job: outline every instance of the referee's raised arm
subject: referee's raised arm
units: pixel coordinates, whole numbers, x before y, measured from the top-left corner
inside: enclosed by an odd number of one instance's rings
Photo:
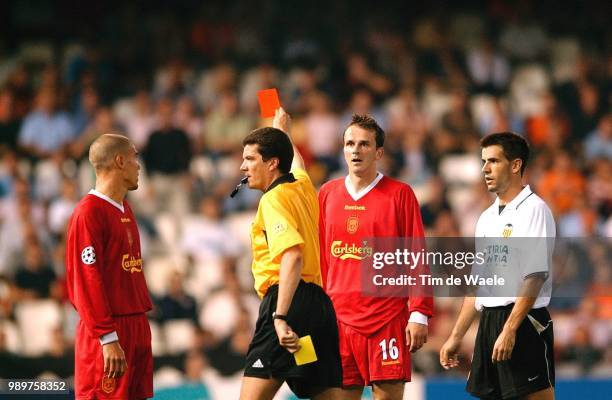
[[[275,115],[273,121],[273,127],[281,130],[287,134],[291,141],[293,147],[294,155],[291,167],[291,171],[297,168],[301,169],[305,169],[304,161],[298,149],[295,144],[291,138],[290,131],[291,118],[281,106],[275,111]]]

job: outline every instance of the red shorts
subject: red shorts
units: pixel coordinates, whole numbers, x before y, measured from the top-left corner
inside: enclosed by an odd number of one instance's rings
[[[339,333],[339,344],[343,373],[343,386],[362,386],[371,385],[372,382],[393,380],[410,381],[411,371],[410,353],[406,345],[405,330],[407,323],[407,317],[404,312],[400,314],[379,330],[369,337],[358,332],[349,326],[338,321]]]
[[[105,378],[104,373],[104,365],[102,347],[97,337],[90,337],[81,319],[78,324],[75,341],[75,399],[140,399],[153,397],[153,361],[151,345],[151,333],[149,324],[145,313],[127,316],[118,316],[114,317],[120,344],[125,354],[127,363],[127,370],[121,378]]]

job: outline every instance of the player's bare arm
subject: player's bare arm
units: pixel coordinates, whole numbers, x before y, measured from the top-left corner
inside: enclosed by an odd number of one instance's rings
[[[301,278],[302,260],[302,252],[299,246],[293,246],[285,251],[282,255],[279,278],[279,285],[276,314],[286,316],[288,312],[295,292]],[[284,347],[293,354],[298,350],[298,342],[299,338],[284,319],[275,319],[274,322],[275,329],[279,339],[280,345]]]
[[[461,342],[467,331],[478,314],[478,312],[475,308],[475,297],[465,297],[462,306],[460,313],[452,331],[451,334],[440,350],[440,363],[443,368],[447,369],[455,367],[459,365],[458,352]]]
[[[515,304],[506,322],[502,331],[495,342],[492,355],[492,362],[498,362],[504,361],[510,359],[514,347],[518,328],[528,313],[532,308],[536,300],[538,294],[545,280],[545,276],[537,274],[525,279],[521,288],[521,296],[517,297]]]
[[[293,146],[294,156],[291,167],[292,171],[297,168],[301,169],[305,169],[304,161],[298,149],[291,138],[290,132],[291,118],[289,114],[281,107],[275,111],[275,115],[273,121],[273,127],[281,130],[286,133],[289,137]]]

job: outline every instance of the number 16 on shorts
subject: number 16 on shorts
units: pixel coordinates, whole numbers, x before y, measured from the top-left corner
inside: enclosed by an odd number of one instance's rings
[[[388,339],[384,339],[378,343],[380,347],[382,355],[382,365],[391,365],[400,363],[399,359],[400,353],[397,343],[398,342],[396,338],[392,338]]]

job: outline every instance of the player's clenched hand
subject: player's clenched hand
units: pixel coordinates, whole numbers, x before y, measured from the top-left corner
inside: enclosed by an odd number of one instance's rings
[[[440,351],[440,363],[443,368],[448,370],[459,365],[458,355],[458,351],[460,346],[460,341],[450,337],[443,345]]]
[[[420,349],[427,341],[428,329],[427,325],[422,324],[414,322],[409,322],[406,328],[406,343],[409,348],[410,352],[414,352]]]
[[[289,115],[285,111],[281,106],[275,111],[275,115],[273,121],[273,127],[279,129],[288,134],[289,134],[291,119]]]
[[[109,343],[102,346],[103,355],[104,363],[104,372],[107,377],[114,378],[118,378],[122,376],[125,372],[127,368],[127,364],[124,352],[120,345],[118,341],[114,341],[116,342]]]
[[[503,329],[496,341],[493,348],[492,357],[492,362],[499,362],[509,360],[511,356],[515,343],[516,336],[516,332],[509,329]]]
[[[280,345],[285,348],[291,353],[296,353],[299,349],[299,337],[284,320],[276,319],[274,321],[274,325],[279,341]]]

